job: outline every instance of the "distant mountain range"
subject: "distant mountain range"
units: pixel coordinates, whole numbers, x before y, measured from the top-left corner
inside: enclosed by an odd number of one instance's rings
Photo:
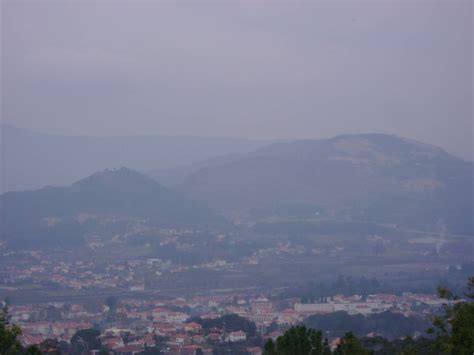
[[[345,135],[323,140],[308,140],[271,144],[243,154],[228,154],[168,170],[168,184],[174,186],[173,190],[138,172],[127,168],[101,171],[65,187],[48,187],[28,192],[9,192],[0,196],[0,239],[12,243],[26,244],[52,242],[81,243],[84,235],[122,233],[132,225],[141,225],[148,227],[219,228],[230,225],[220,214],[233,221],[243,220],[256,221],[342,221],[396,225],[408,228],[469,235],[474,235],[474,164],[455,157],[436,147],[391,135],[375,134]],[[69,170],[73,157],[62,165],[58,155],[48,163],[55,165],[52,175],[58,170]],[[166,177],[166,169],[158,173],[148,172],[153,176]],[[46,153],[40,151],[31,153],[40,160]],[[25,171],[34,171],[35,166],[24,167]],[[92,158],[95,152],[93,148],[89,154]]]
[[[44,134],[17,128],[7,125],[1,125],[0,158],[0,192],[30,190],[40,188],[47,185],[61,186],[69,184],[85,176],[106,168],[115,168],[125,166],[139,171],[158,170],[167,170],[189,165],[213,157],[218,154],[239,153],[249,152],[264,145],[265,142],[238,139],[216,138],[204,138],[188,136],[174,136],[152,135],[111,137],[67,136]]]
[[[108,233],[119,225],[126,225],[130,221],[143,221],[145,226],[176,228],[180,227],[193,228],[201,228],[211,226],[222,226],[226,224],[225,220],[205,207],[165,188],[152,179],[135,171],[125,168],[98,172],[67,187],[46,187],[39,190],[24,192],[9,192],[0,196],[0,212],[2,223],[0,234],[0,239],[13,243],[67,243],[82,242],[84,235],[99,231],[104,224],[110,222],[111,228]]]
[[[456,233],[474,235],[473,221],[474,185],[474,164],[457,158],[437,147],[390,135],[378,134],[341,135],[331,139],[298,141],[272,144],[246,154],[242,154],[211,162],[189,175],[178,188],[180,192],[230,216],[313,218],[317,217],[336,218],[377,222],[431,230],[448,230]]]

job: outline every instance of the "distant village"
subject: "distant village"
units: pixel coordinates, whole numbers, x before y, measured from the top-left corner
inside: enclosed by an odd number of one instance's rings
[[[247,342],[249,334],[243,329],[226,329],[226,326],[207,328],[195,320],[205,320],[216,319],[224,315],[234,314],[255,323],[257,333],[265,339],[270,338],[276,339],[290,326],[301,322],[310,315],[342,311],[352,314],[368,315],[389,310],[406,316],[432,313],[447,301],[433,295],[413,294],[407,293],[400,296],[387,294],[379,294],[371,295],[364,299],[356,295],[348,297],[336,295],[323,303],[301,303],[296,299],[273,302],[264,296],[255,296],[249,297],[242,294],[233,294],[210,296],[198,296],[187,299],[179,298],[163,301],[132,299],[121,300],[114,306],[103,305],[98,312],[87,311],[83,304],[55,303],[28,305],[14,305],[10,307],[11,321],[21,326],[23,330],[22,341],[24,345],[38,344],[47,339],[69,342],[77,330],[95,327],[101,327],[102,344],[119,354],[135,354],[164,342],[166,353],[181,354],[212,353],[214,347],[224,343],[239,343],[246,346],[246,351],[252,355],[261,354],[262,348]]]

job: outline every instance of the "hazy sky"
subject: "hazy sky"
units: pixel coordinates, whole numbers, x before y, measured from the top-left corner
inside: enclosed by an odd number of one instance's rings
[[[452,0],[434,1],[322,1],[304,2],[290,1],[194,2],[69,0],[50,2],[40,0],[22,1],[2,0],[2,121],[13,125],[45,132],[68,134],[113,135],[152,133],[259,138],[321,138],[343,133],[378,132],[394,133],[437,144],[465,157],[473,153],[472,63],[473,2]]]

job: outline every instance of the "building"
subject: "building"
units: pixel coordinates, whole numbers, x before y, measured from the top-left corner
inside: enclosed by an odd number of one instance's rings
[[[310,303],[306,304],[300,303],[296,303],[294,307],[296,312],[303,313],[331,313],[335,311],[335,309],[334,304],[330,303]]]
[[[246,349],[249,354],[254,355],[262,355],[262,350],[258,347],[250,347]]]
[[[228,334],[227,341],[232,342],[246,341],[246,333],[242,331],[235,331]]]
[[[191,332],[196,333],[200,332],[202,330],[202,326],[198,323],[194,322],[189,322],[191,323],[186,323],[184,326],[184,330],[187,332]]]

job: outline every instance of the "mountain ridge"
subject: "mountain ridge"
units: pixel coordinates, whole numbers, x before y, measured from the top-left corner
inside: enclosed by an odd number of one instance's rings
[[[265,144],[263,141],[257,141],[229,138],[208,138],[189,136],[171,136],[150,134],[137,136],[96,137],[90,136],[65,136],[35,132],[7,125],[1,125],[1,151],[0,192],[33,190],[48,185],[67,185],[83,177],[105,168],[125,166],[138,171],[146,171],[154,169],[171,169],[181,165],[187,165],[213,157],[215,152],[228,153],[241,153],[250,151]]]
[[[307,140],[271,144],[224,163],[204,167],[190,175],[178,188],[181,192],[231,216],[252,215],[257,218],[274,214],[274,210],[284,205],[303,206],[313,206],[313,211],[323,210],[333,215],[372,219],[383,222],[422,226],[427,228],[447,218],[450,229],[474,234],[471,220],[474,215],[472,211],[474,163],[457,158],[439,147],[392,135],[380,134],[361,134],[357,135],[344,135],[322,140]],[[414,221],[418,215],[420,220]]]
[[[57,235],[55,229],[65,228],[72,235],[71,239],[81,240],[84,234],[93,232],[98,226],[81,222],[82,216],[89,216],[88,219],[101,221],[112,218],[116,220],[145,220],[149,226],[172,228],[195,227],[209,227],[226,225],[225,220],[204,206],[164,187],[149,177],[128,168],[107,169],[80,180],[68,186],[58,187],[49,186],[38,190],[22,192],[8,192],[0,196],[0,212],[2,219],[1,239],[12,242],[17,240],[26,242],[35,241],[36,235],[41,235],[37,241],[61,238],[67,243],[68,235]]]

